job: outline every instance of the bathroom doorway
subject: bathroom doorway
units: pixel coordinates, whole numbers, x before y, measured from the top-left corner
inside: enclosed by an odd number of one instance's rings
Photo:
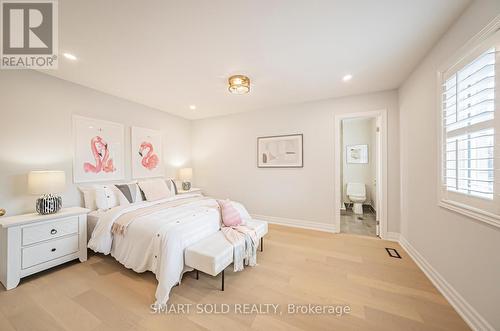
[[[386,114],[386,110],[352,114],[335,115],[335,190],[336,194],[335,209],[335,228],[337,232],[384,238],[387,232],[386,213],[386,159],[387,155]]]

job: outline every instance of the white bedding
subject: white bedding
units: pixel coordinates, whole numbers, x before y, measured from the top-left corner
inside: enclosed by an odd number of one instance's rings
[[[220,214],[217,208],[217,202],[213,199],[204,199],[180,206],[168,208],[150,215],[139,218],[129,225],[124,235],[112,235],[111,228],[114,222],[118,217],[128,212],[168,201],[184,199],[200,196],[199,194],[185,194],[150,202],[146,201],[126,206],[116,207],[100,215],[88,245],[90,249],[105,254],[110,254],[125,266],[137,272],[153,271],[159,283],[156,293],[156,304],[167,304],[171,288],[179,283],[185,269],[184,260],[184,248],[220,230]]]

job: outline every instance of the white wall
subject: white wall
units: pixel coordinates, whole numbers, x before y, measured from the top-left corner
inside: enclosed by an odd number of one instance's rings
[[[401,234],[460,295],[496,329],[500,330],[500,267],[500,230],[437,206],[438,168],[437,128],[438,124],[437,89],[437,70],[471,38],[487,25],[490,20],[500,13],[500,0],[480,0],[473,3],[450,29],[403,85],[399,90],[401,144],[402,204],[402,217]]]
[[[364,183],[366,190],[366,199],[365,204],[371,204],[375,209],[375,204],[373,192],[375,191],[374,181],[376,177],[376,162],[375,158],[376,140],[375,134],[376,124],[376,118],[358,118],[356,119],[347,119],[342,121],[342,163],[343,169],[341,173],[343,182],[342,189],[344,202],[350,202],[346,194],[346,186],[348,182],[360,183]],[[346,149],[348,145],[368,145],[368,163],[364,164],[351,163],[347,163],[346,154]]]
[[[6,208],[9,215],[33,211],[36,197],[27,195],[27,173],[34,169],[58,169],[66,171],[68,187],[62,196],[64,205],[68,206],[79,205],[81,200],[80,194],[72,182],[72,114],[76,114],[118,122],[125,125],[125,161],[127,178],[131,178],[130,159],[130,126],[134,125],[164,131],[164,159],[166,166],[166,176],[176,176],[176,168],[189,163],[191,151],[191,123],[178,117],[62,80],[30,70],[1,70],[0,75],[0,187],[0,208]]]
[[[389,207],[388,214],[389,232],[399,232],[399,121],[397,91],[388,91],[344,98],[305,103],[297,105],[194,121],[193,126],[193,151],[194,181],[195,185],[201,187],[210,195],[223,198],[228,197],[243,202],[253,214],[313,222],[334,226],[334,171],[336,163],[334,159],[334,114],[384,109],[388,110],[388,139],[389,143],[388,160],[388,191]],[[257,168],[256,152],[257,137],[293,133],[304,133],[304,168],[284,169]]]

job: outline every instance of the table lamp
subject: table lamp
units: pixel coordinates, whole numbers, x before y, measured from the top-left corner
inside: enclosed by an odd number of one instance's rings
[[[55,193],[60,193],[64,191],[65,187],[65,171],[31,171],[28,176],[28,185],[29,193],[32,194],[41,195],[36,202],[36,210],[38,213],[43,215],[57,213],[62,207],[62,198]]]
[[[192,168],[181,168],[179,172],[179,178],[182,182],[182,188],[185,192],[186,191],[190,190],[191,186],[191,181],[193,174]]]

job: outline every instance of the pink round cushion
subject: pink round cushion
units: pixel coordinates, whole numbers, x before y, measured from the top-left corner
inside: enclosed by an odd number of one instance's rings
[[[229,200],[217,200],[221,210],[221,215],[223,224],[227,227],[234,227],[242,224],[244,222],[243,221],[239,213]]]

